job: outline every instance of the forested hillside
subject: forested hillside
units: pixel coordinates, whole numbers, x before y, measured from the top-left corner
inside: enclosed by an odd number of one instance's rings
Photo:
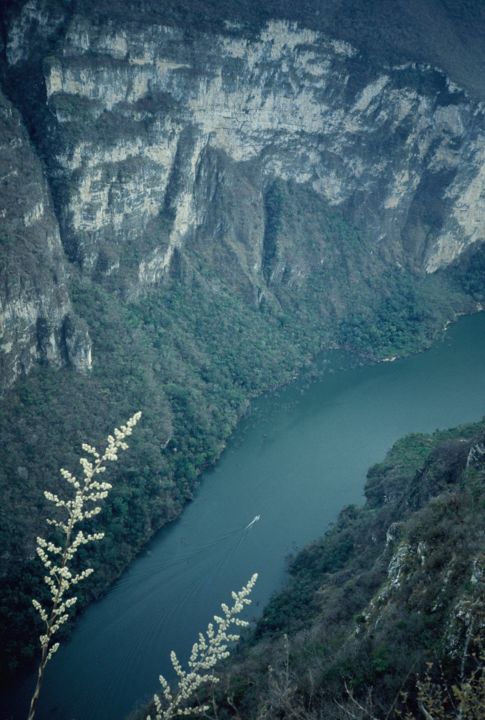
[[[484,591],[484,547],[485,427],[483,422],[429,435],[413,434],[397,442],[382,462],[368,470],[365,506],[344,508],[333,528],[291,560],[288,585],[271,600],[255,630],[226,669],[217,701],[225,708],[217,717],[266,718],[358,718],[419,717],[480,719],[485,711],[485,691],[483,669],[485,596]]]

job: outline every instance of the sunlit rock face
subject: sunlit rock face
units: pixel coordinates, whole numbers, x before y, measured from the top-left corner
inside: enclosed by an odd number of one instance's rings
[[[254,179],[254,215],[260,214],[266,185],[275,177],[307,185],[331,205],[341,206],[379,248],[383,244],[396,261],[410,262],[429,273],[451,262],[467,245],[483,238],[484,176],[483,110],[472,103],[438,71],[423,66],[371,67],[352,46],[284,22],[271,22],[254,38],[195,34],[188,39],[180,28],[154,26],[119,26],[74,15],[42,67],[50,122],[54,116],[52,164],[62,190],[61,225],[69,251],[87,271],[108,274],[119,272],[120,253],[134,243],[153,246],[139,258],[138,281],[152,284],[169,269],[176,248],[190,255],[190,243],[209,222],[213,236],[217,233],[218,214],[211,212],[215,198],[197,196],[199,174],[218,173],[213,153],[224,154],[226,161],[242,166],[233,173],[244,175],[247,162],[257,165],[259,177]],[[29,58],[29,20],[50,29],[57,23],[49,17],[49,3],[28,3],[10,31],[7,55],[10,65],[20,64]],[[249,217],[247,232],[253,236],[241,238],[242,271],[260,274],[262,232],[255,217]]]
[[[18,111],[0,94],[0,336],[0,391],[11,385],[19,375],[29,371],[35,362],[39,360],[55,365],[73,362],[83,371],[90,369],[90,340],[86,328],[80,328],[81,321],[73,317],[68,293],[64,254],[47,184],[42,173],[41,165],[32,147]],[[76,337],[76,343],[71,342],[71,350],[66,343],[66,329],[69,325],[69,337]]]
[[[54,201],[65,254],[86,275],[132,298],[182,268],[187,278],[205,264],[252,302],[281,297],[282,288],[302,287],[314,266],[325,266],[333,251],[323,237],[287,232],[268,239],[268,193],[275,182],[293,183],[308,195],[306,216],[315,202],[337,210],[360,230],[370,261],[409,268],[418,273],[431,273],[450,264],[469,246],[485,238],[484,110],[440,71],[427,65],[370,63],[353,45],[284,21],[272,21],[256,32],[228,23],[224,32],[209,34],[161,24],[142,15],[137,22],[86,11],[82,15],[48,0],[29,0],[9,17],[6,36],[7,73],[19,104],[36,134]],[[37,82],[36,104],[21,99]]]

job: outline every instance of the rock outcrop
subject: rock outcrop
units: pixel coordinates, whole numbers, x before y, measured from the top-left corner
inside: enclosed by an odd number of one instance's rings
[[[451,263],[469,245],[484,239],[484,110],[436,68],[414,64],[374,66],[352,45],[283,21],[271,22],[250,38],[237,26],[220,35],[192,32],[189,38],[182,28],[148,23],[122,22],[84,14],[63,15],[46,0],[29,0],[8,27],[6,52],[10,72],[17,77],[34,62],[43,67],[38,81],[44,86],[46,108],[25,108],[42,139],[67,254],[88,273],[99,277],[125,276],[124,267],[129,266],[131,293],[161,280],[179,252],[192,264],[199,255],[213,261],[215,251],[237,256],[238,271],[260,292],[265,292],[264,259],[264,197],[274,179],[296,182],[341,211],[370,239],[370,247],[393,263],[409,264],[418,271],[433,272]],[[246,203],[243,224],[228,205],[233,199],[224,181],[227,175]],[[297,238],[291,249],[290,277],[307,251],[305,238]],[[316,255],[325,264],[324,242]]]
[[[89,332],[73,314],[69,297],[65,257],[47,183],[43,175],[41,164],[31,144],[19,113],[4,96],[0,94],[0,216],[1,220],[0,241],[1,264],[0,277],[0,391],[12,384],[18,376],[29,371],[36,361],[44,361],[54,365],[70,362],[84,372],[91,368]]]

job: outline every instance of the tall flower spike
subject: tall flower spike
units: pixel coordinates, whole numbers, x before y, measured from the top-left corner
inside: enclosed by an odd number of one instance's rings
[[[55,506],[63,516],[63,520],[47,518],[47,524],[60,530],[64,536],[62,546],[41,537],[37,538],[36,552],[45,570],[44,580],[49,590],[50,598],[48,605],[44,607],[37,599],[33,599],[32,603],[45,627],[45,631],[40,637],[41,653],[36,686],[31,702],[28,720],[34,719],[45,668],[49,661],[59,648],[59,643],[53,641],[56,634],[69,618],[69,611],[75,604],[78,599],[74,596],[68,597],[72,588],[92,574],[93,568],[86,568],[80,572],[72,573],[70,566],[80,547],[92,542],[100,541],[104,536],[103,532],[86,534],[76,526],[80,523],[93,517],[101,511],[100,501],[106,498],[112,486],[106,482],[101,482],[96,478],[106,470],[106,463],[118,460],[118,451],[128,449],[126,441],[141,417],[141,412],[136,412],[121,429],[116,428],[108,438],[106,449],[102,455],[91,445],[83,444],[81,449],[91,457],[80,457],[82,476],[79,480],[68,470],[62,468],[59,473],[68,486],[70,499],[64,500],[55,493],[44,491],[45,498]]]
[[[238,640],[240,635],[228,632],[232,626],[245,627],[249,623],[237,617],[245,607],[251,604],[249,596],[257,580],[258,575],[254,573],[247,584],[238,592],[232,592],[233,605],[230,607],[223,603],[221,607],[224,616],[213,616],[218,629],[210,622],[205,634],[199,633],[198,642],[194,643],[188,663],[188,671],[183,669],[174,651],[170,654],[172,666],[178,678],[177,686],[173,692],[163,675],[159,679],[162,690],[162,696],[154,694],[155,720],[169,720],[176,716],[192,716],[206,712],[209,708],[205,705],[190,705],[197,691],[204,685],[218,682],[218,678],[212,671],[216,664],[230,655],[229,644]],[[149,714],[145,720],[153,720]]]

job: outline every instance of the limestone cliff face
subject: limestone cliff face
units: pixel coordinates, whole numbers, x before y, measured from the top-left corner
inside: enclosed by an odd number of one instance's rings
[[[361,232],[363,246],[348,273],[354,276],[404,267],[418,274],[432,273],[452,263],[465,249],[484,239],[485,189],[484,108],[434,67],[414,64],[377,64],[348,43],[285,21],[271,21],[256,32],[230,22],[217,35],[159,23],[154,16],[117,13],[115,19],[89,4],[78,10],[52,0],[26,0],[9,13],[5,25],[5,73],[10,93],[25,116],[45,165],[65,254],[86,276],[132,299],[174,273],[185,281],[205,267],[250,303],[276,306],[307,284],[316,267],[332,276],[340,252],[311,219],[313,207],[336,209]],[[306,209],[293,208],[297,218],[283,231],[274,218],[278,182],[305,200]],[[54,309],[46,314],[51,328],[67,313],[67,294],[59,289]],[[59,344],[50,331],[41,352],[52,360],[59,356]],[[29,218],[39,211],[41,200],[29,198]],[[80,366],[89,367],[89,351],[85,343]],[[56,231],[48,235],[60,254]]]
[[[40,162],[36,156],[17,110],[0,93],[0,216],[1,220],[0,241],[0,391],[9,385],[23,372],[28,372],[38,359],[57,365],[68,361],[82,371],[89,369],[91,364],[89,335],[82,321],[73,314],[68,293],[64,254],[60,238],[58,225],[53,211],[47,184],[43,177]]]
[[[454,260],[468,246],[484,238],[484,110],[435,68],[410,64],[374,67],[351,45],[284,22],[271,22],[258,34],[248,38],[236,27],[224,35],[186,34],[180,28],[148,24],[121,23],[80,15],[59,17],[45,0],[30,0],[11,23],[8,34],[7,60],[15,72],[32,61],[33,24],[45,44],[41,59],[47,111],[36,121],[43,123],[63,239],[69,256],[80,263],[85,272],[102,276],[119,274],[123,264],[137,265],[129,283],[133,291],[160,280],[169,269],[178,252],[193,262],[194,254],[212,255],[216,247],[237,258],[238,271],[264,292],[264,194],[273,179],[291,180],[312,190],[330,205],[339,207],[361,228],[377,252],[420,271],[433,272]],[[226,206],[224,178],[230,173],[233,184],[240,183],[246,208],[244,224]],[[291,248],[288,273],[304,266],[305,240],[298,237]],[[44,40],[57,26],[56,40]]]

